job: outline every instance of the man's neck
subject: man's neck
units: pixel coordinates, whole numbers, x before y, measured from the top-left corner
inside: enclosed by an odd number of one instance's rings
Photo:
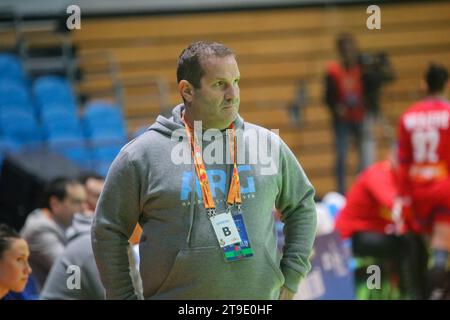
[[[432,93],[428,94],[428,98],[432,99],[445,100],[446,100],[446,97],[444,93],[443,92],[440,92],[436,93]]]
[[[189,109],[185,107],[184,110],[181,111],[181,118],[184,119],[190,128],[193,129],[194,127],[194,122],[196,121],[192,113]],[[222,131],[227,129],[231,123],[227,126],[225,128],[221,128],[204,126],[204,122],[202,121],[201,120],[202,126],[202,131],[205,131],[209,129],[216,129]]]

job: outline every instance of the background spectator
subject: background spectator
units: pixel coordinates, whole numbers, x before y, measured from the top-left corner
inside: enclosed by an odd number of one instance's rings
[[[0,300],[4,298],[8,293],[9,291],[20,292],[25,289],[29,276],[32,271],[28,262],[29,250],[27,242],[23,239],[22,239],[18,233],[8,226],[4,224],[0,224]]]
[[[30,264],[34,271],[33,276],[40,291],[50,270],[54,262],[62,253],[67,241],[66,230],[71,225],[73,216],[77,212],[82,212],[86,196],[84,188],[78,181],[65,178],[57,178],[49,183],[45,193],[45,201],[44,208],[40,208],[35,210],[29,215],[21,232],[24,239],[28,242],[30,249]]]
[[[428,288],[427,296],[432,299],[443,299],[450,296],[450,274],[449,267],[450,235],[450,104],[445,95],[448,87],[448,71],[443,65],[431,64],[427,70],[425,75],[428,97],[414,104],[403,113],[398,124],[398,132],[399,144],[398,155],[400,167],[399,199],[402,203],[407,221],[413,230],[418,233],[430,235],[431,259],[427,278]]]
[[[397,168],[395,152],[391,151],[388,160],[375,163],[360,174],[348,192],[346,204],[336,217],[335,228],[344,239],[350,238],[354,257],[371,257],[382,268],[381,272],[387,287],[391,288],[390,295],[397,289],[396,296],[390,296],[389,299],[398,297],[418,299],[423,297],[424,273],[426,265],[426,255],[424,244],[412,235],[403,235],[397,234],[396,220],[393,216],[393,207],[398,193],[397,178]],[[355,273],[356,287],[366,288],[367,275],[366,270],[367,265],[362,265]],[[399,287],[394,279],[400,277]]]
[[[375,156],[375,142],[373,134],[373,125],[379,110],[379,99],[380,89],[382,84],[393,79],[393,72],[386,54],[382,53],[375,55],[361,54],[355,39],[350,33],[344,33],[337,36],[336,45],[339,56],[339,61],[335,61],[328,64],[326,70],[325,100],[332,116],[332,122],[335,138],[336,161],[335,166],[335,172],[337,180],[337,190],[344,195],[346,189],[345,168],[348,149],[348,139],[353,138],[359,154],[358,172],[374,162]]]

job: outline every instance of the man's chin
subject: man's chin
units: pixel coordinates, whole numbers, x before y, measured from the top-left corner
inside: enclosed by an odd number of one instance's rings
[[[224,121],[208,128],[206,129],[213,129],[224,130],[230,127],[230,125],[234,122],[235,118],[234,119],[230,119],[226,121]]]
[[[234,107],[226,107],[228,108],[223,108],[222,111],[223,117],[229,119],[231,122],[235,120],[237,116],[238,112],[238,109]]]
[[[222,113],[220,115],[220,119],[213,121],[203,122],[203,128],[206,129],[217,129],[222,130],[228,128],[236,119],[238,114],[237,110],[233,108],[233,109],[228,110],[224,109],[222,109]]]

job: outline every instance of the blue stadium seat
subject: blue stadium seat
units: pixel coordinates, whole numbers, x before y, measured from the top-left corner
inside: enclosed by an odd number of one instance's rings
[[[80,123],[78,118],[76,114],[68,109],[62,108],[56,108],[54,109],[48,109],[43,113],[41,115],[41,119],[42,127],[44,132],[47,137],[55,134],[67,132],[71,132],[77,134],[81,137],[83,136]]]
[[[70,85],[64,78],[56,76],[43,76],[35,80],[33,84],[32,92],[38,106],[41,111],[46,108],[50,108],[56,105],[62,106],[72,110],[76,110],[76,99],[74,94]]]
[[[92,149],[92,155],[94,160],[110,162],[112,162],[119,152],[123,146],[124,145],[113,145],[111,146],[105,147],[101,147]]]
[[[6,53],[2,53],[0,56],[0,79],[7,79],[18,82],[25,85],[27,84],[27,78],[23,69],[22,64],[19,58],[15,55]]]
[[[77,117],[77,110],[73,105],[62,103],[50,102],[41,107],[39,111],[40,118],[48,116],[47,115],[47,114],[60,113],[65,113],[69,115],[69,112],[71,117]]]
[[[12,140],[8,137],[6,137],[0,136],[0,153],[4,154],[9,152],[13,153],[18,151],[20,150],[20,146],[13,140]]]
[[[121,138],[126,141],[127,137],[125,121],[121,110],[119,107],[102,102],[92,102],[86,106],[83,119],[84,128],[87,136],[92,138],[98,135],[114,135]]]
[[[55,144],[62,143],[67,141],[69,142],[73,140],[75,144],[81,144],[85,145],[86,144],[86,140],[81,129],[75,125],[75,127],[74,128],[65,130],[60,130],[63,128],[57,127],[56,126],[55,130],[49,131],[49,135],[47,138],[47,142],[52,143],[57,143]]]
[[[31,105],[27,104],[19,104],[21,105],[15,104],[3,104],[5,105],[0,105],[0,114],[4,113],[8,113],[12,110],[13,112],[16,111],[28,113],[34,117],[35,117],[35,111],[33,107]]]
[[[9,106],[13,105],[16,106],[30,106],[31,100],[26,86],[20,84],[16,82],[5,79],[0,79],[0,107]]]
[[[60,132],[57,134],[49,136],[47,142],[50,149],[66,157],[85,169],[89,170],[92,169],[92,158],[89,150],[87,146],[84,138],[81,133],[75,133],[67,131],[65,134]]]
[[[121,147],[127,143],[127,139],[124,137],[123,133],[118,130],[114,130],[114,128],[106,128],[103,130],[98,129],[91,133],[91,137],[88,137],[89,144],[93,148],[108,146],[119,146]]]
[[[3,136],[8,138],[20,145],[31,147],[40,145],[42,141],[42,132],[33,114],[33,113],[18,109],[10,109],[6,110],[3,110],[0,115],[0,129]]]
[[[94,168],[99,174],[106,175],[110,165],[121,149],[127,143],[127,138],[125,121],[120,108],[102,101],[90,102],[86,107],[82,121],[86,136],[88,137],[92,155]]]
[[[106,176],[110,166],[112,162],[120,151],[123,145],[119,144],[103,147],[98,147],[91,149],[92,155],[93,165],[93,169],[98,173],[104,176]]]

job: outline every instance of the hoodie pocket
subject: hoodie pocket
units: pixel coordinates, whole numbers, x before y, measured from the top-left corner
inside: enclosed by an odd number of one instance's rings
[[[272,259],[267,249],[263,246],[255,247],[255,255],[251,258],[233,262],[228,262],[224,260],[222,249],[215,247],[193,248],[180,250],[168,275],[161,285],[151,297],[145,297],[152,299],[274,299],[278,297],[279,290],[284,283],[284,278],[279,268]]]
[[[209,261],[217,260],[218,253],[221,253],[217,247],[206,247],[204,248],[199,248],[181,249],[177,254],[173,265],[166,278],[153,296],[163,295],[169,292],[175,292],[182,293],[191,286],[195,285],[196,277],[200,274],[207,279],[211,274],[211,268],[208,268]],[[178,299],[174,296],[170,296],[169,299]]]

